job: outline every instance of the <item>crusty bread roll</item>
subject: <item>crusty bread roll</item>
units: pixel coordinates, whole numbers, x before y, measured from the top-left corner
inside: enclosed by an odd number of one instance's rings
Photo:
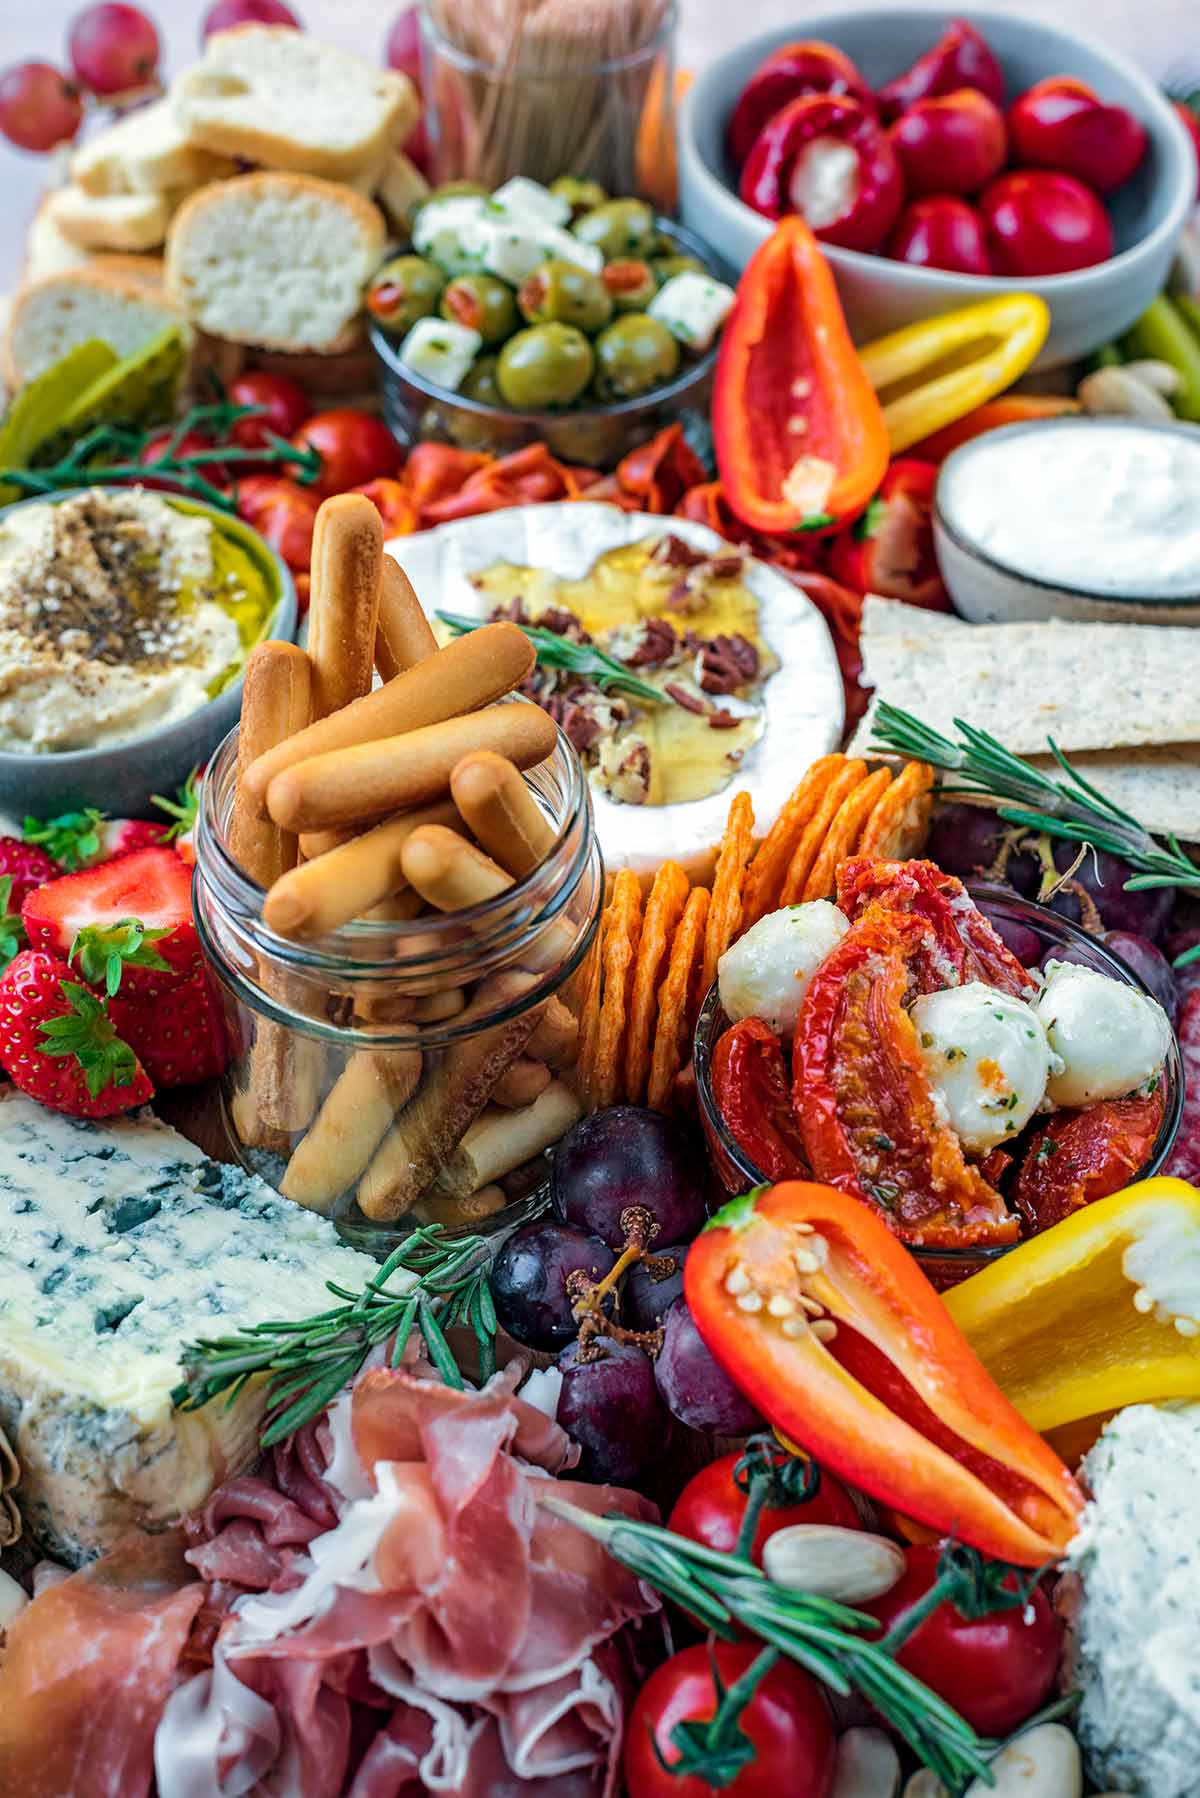
[[[110,344],[120,357],[132,353],[170,324],[188,330],[180,309],[168,298],[162,278],[162,264],[156,258],[94,256],[73,269],[26,284],[16,297],[4,342],[3,374],[11,390],[32,379],[80,343],[97,338]]]
[[[416,121],[419,105],[412,85],[403,74],[381,69],[351,53],[286,27],[246,25],[210,37],[202,61],[175,81],[170,96],[177,121],[191,143],[273,169],[314,174],[333,179],[353,177],[382,162],[391,146],[405,139]]]
[[[383,254],[387,226],[378,208],[345,186],[305,176],[272,172],[248,175],[201,189],[183,204],[171,225],[166,262],[168,291],[196,326],[231,341],[290,351],[322,350],[339,346],[361,308],[363,290]]]
[[[128,114],[88,138],[70,159],[71,179],[88,193],[96,196],[137,193],[162,193],[192,189],[209,181],[229,177],[237,171],[235,162],[192,143],[178,120],[171,101],[166,96]]]

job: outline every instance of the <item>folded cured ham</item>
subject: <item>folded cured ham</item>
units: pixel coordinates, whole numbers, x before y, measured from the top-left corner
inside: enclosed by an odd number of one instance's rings
[[[418,1372],[375,1368],[253,1473],[226,1482],[180,1533],[138,1538],[38,1597],[14,1624],[0,1671],[0,1790],[34,1798],[149,1798],[203,1798],[287,1794],[289,1798],[416,1798],[439,1791],[463,1798],[599,1798],[614,1791],[624,1714],[638,1675],[638,1624],[659,1609],[655,1595],[541,1502],[552,1492],[595,1512],[654,1518],[653,1507],[634,1493],[557,1478],[574,1455],[564,1431],[514,1392],[515,1373],[500,1373],[480,1392],[455,1391]]]

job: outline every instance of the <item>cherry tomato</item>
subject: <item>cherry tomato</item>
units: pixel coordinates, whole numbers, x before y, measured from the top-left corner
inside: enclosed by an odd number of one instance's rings
[[[238,511],[243,520],[259,532],[290,569],[301,572],[309,571],[315,520],[321,499],[316,491],[283,477],[255,475],[238,483]]]
[[[747,1495],[736,1483],[733,1475],[741,1456],[732,1452],[707,1465],[689,1481],[673,1509],[667,1526],[673,1531],[721,1553],[734,1552],[747,1505]],[[763,1545],[777,1531],[795,1524],[822,1524],[851,1529],[861,1529],[861,1520],[847,1491],[835,1477],[821,1469],[817,1490],[811,1498],[799,1504],[772,1506],[769,1501],[760,1514],[749,1552],[754,1563],[761,1566]]]
[[[284,376],[262,371],[243,374],[230,383],[227,396],[234,405],[264,408],[258,415],[240,420],[232,432],[233,440],[242,448],[259,448],[266,444],[268,433],[289,440],[313,413],[306,391],[296,382]]]
[[[171,446],[172,455],[181,457],[212,449],[214,445],[211,438],[199,432],[188,432],[176,441],[174,431],[168,427],[150,436],[138,457],[140,465],[148,465],[156,461]],[[220,462],[202,464],[198,472],[215,487],[223,488],[229,484],[229,470]],[[186,494],[187,490],[183,484],[168,477],[146,477],[140,484],[153,490]]]
[[[316,414],[308,419],[291,437],[297,448],[314,447],[322,458],[322,469],[313,489],[322,497],[347,491],[380,477],[395,475],[401,460],[401,449],[380,418],[357,409],[343,408]]]
[[[1061,1650],[1060,1628],[1044,1592],[1037,1586],[1028,1605],[995,1612],[976,1620],[965,1619],[949,1600],[942,1603],[919,1626],[897,1652],[898,1663],[931,1687],[983,1735],[1002,1737],[1012,1732],[1046,1701],[1054,1684]],[[911,1546],[905,1551],[906,1571],[895,1587],[882,1597],[861,1606],[888,1628],[930,1590],[936,1580],[941,1544]]]
[[[815,1682],[790,1661],[779,1660],[761,1680],[739,1720],[756,1753],[722,1790],[733,1798],[827,1798],[832,1786],[836,1751],[834,1734],[825,1700]],[[630,1714],[624,1749],[624,1775],[630,1798],[709,1798],[715,1787],[698,1775],[679,1777],[669,1770],[680,1754],[671,1737],[677,1723],[712,1719],[717,1705],[708,1646],[696,1645],[677,1654],[657,1669],[640,1693]],[[756,1659],[760,1645],[717,1643],[712,1650],[723,1685],[731,1686]]]

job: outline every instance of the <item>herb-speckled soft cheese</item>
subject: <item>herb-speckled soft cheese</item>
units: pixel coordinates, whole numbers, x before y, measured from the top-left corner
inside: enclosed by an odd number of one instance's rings
[[[326,1279],[356,1288],[377,1271],[375,1262],[341,1245],[328,1221],[279,1198],[254,1176],[207,1161],[193,1145],[146,1113],[105,1126],[63,1118],[17,1094],[0,1100],[0,1421],[23,1465],[18,1497],[30,1529],[49,1551],[76,1564],[110,1544],[136,1519],[162,1520],[195,1508],[222,1477],[246,1466],[253,1454],[262,1403],[251,1394],[227,1413],[222,1400],[196,1414],[173,1413],[169,1395],[180,1379],[179,1351],[197,1337],[229,1334],[273,1317],[300,1318],[327,1306]]]
[[[1109,1424],[1083,1464],[1083,1475],[1092,1496],[1066,1564],[1081,1580],[1081,1597],[1076,1623],[1078,1682],[1084,1694],[1076,1725],[1095,1786],[1151,1798],[1194,1798],[1200,1786],[1200,1531],[1197,1526],[1196,1494],[1200,1487],[1200,1404],[1128,1407]]]

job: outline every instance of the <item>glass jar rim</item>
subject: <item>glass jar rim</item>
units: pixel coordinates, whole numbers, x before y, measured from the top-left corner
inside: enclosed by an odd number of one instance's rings
[[[535,73],[528,71],[518,59],[511,64],[490,62],[463,49],[447,38],[433,18],[430,6],[427,0],[420,8],[421,33],[444,59],[467,73],[523,83],[556,82],[614,76],[650,61],[670,44],[677,28],[679,13],[678,0],[671,0],[656,31],[639,47],[588,65],[564,63],[561,67],[542,69]]]

